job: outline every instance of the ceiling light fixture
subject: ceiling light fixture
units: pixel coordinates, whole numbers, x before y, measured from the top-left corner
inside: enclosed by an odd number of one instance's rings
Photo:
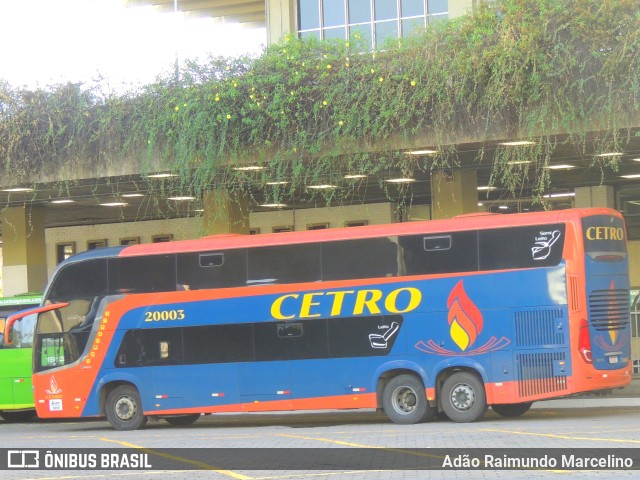
[[[278,208],[287,207],[287,204],[277,203],[269,203],[267,204],[263,204],[259,205],[262,207],[273,208]]]
[[[267,167],[261,166],[254,165],[250,166],[234,167],[233,170],[238,171],[260,171],[265,169]]]
[[[175,177],[178,175],[177,174],[166,172],[159,172],[157,173],[149,174],[148,173],[147,178],[154,178],[159,179],[164,178]]]
[[[115,201],[113,202],[107,202],[98,204],[101,206],[110,207],[124,207],[128,205],[128,203],[124,202],[119,202]]]
[[[607,153],[602,153],[595,156],[599,157],[612,157],[621,156],[624,154],[621,152],[605,152]]]
[[[493,186],[478,186],[477,189],[479,191],[493,191],[497,190],[497,187]]]
[[[559,164],[555,165],[549,165],[544,168],[555,170],[567,170],[571,169],[576,168],[574,165],[566,164]]]
[[[575,197],[575,192],[566,192],[562,193],[557,193],[545,195],[544,198],[560,198],[571,197]]]
[[[404,152],[411,155],[425,155],[438,153],[438,150],[424,149],[422,150],[417,150]]]
[[[266,185],[273,185],[271,186],[280,185],[285,185],[290,183],[287,181],[269,181],[271,182],[266,182]]]
[[[515,161],[508,161],[507,164],[510,165],[519,165],[530,164],[531,162],[531,160],[519,160]]]
[[[129,193],[125,194],[120,195],[124,198],[145,197],[144,196],[146,195],[142,193]]]
[[[51,202],[49,203],[56,204],[62,204],[75,203],[75,201],[71,199],[57,199],[55,200],[51,200]]]
[[[411,183],[416,181],[416,179],[412,178],[393,178],[391,179],[387,179],[386,182],[391,183]]]
[[[360,179],[367,178],[367,175],[363,174],[349,174],[344,176],[345,179]]]
[[[505,146],[521,146],[534,145],[537,143],[533,141],[529,141],[523,140],[521,141],[515,141],[499,142],[498,145]]]
[[[195,200],[195,197],[191,196],[176,196],[172,197],[168,197],[168,200],[177,201],[188,201]]]
[[[326,189],[337,188],[337,186],[329,184],[321,184],[319,185],[311,185],[307,186],[307,188],[312,189]]]
[[[33,188],[25,187],[12,187],[14,188],[9,188],[1,190],[4,192],[13,193],[32,192],[35,190]]]
[[[631,174],[627,175],[623,175],[619,176],[622,178],[629,179],[635,179],[640,178],[640,174]]]

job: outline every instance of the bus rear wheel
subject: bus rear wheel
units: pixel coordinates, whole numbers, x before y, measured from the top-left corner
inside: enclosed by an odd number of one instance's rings
[[[200,418],[200,414],[186,414],[184,415],[180,415],[165,417],[165,419],[170,425],[177,426],[187,426],[192,424]]]
[[[35,417],[35,410],[24,410],[22,411],[1,411],[0,415],[5,421],[10,422],[27,422],[31,420]]]
[[[146,424],[147,420],[143,413],[141,401],[139,393],[137,389],[130,385],[122,385],[115,388],[107,395],[106,404],[106,418],[114,429],[123,431],[130,430],[136,430]]]
[[[517,417],[522,415],[528,411],[532,407],[532,402],[523,402],[525,403],[505,404],[498,404],[492,405],[492,409],[498,414],[505,417]]]
[[[395,377],[390,380],[384,388],[382,397],[383,409],[388,418],[393,422],[399,424],[413,424],[425,422],[435,413],[428,403],[425,392],[425,388],[421,380],[413,375],[404,374]]]
[[[481,418],[485,413],[487,409],[486,397],[484,385],[476,375],[468,372],[456,372],[447,378],[442,385],[439,398],[441,407],[444,412],[450,420],[460,423],[465,423],[472,422]]]

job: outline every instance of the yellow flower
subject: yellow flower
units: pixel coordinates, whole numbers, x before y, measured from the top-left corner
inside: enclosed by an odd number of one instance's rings
[[[375,71],[372,67],[370,71],[371,71],[371,74],[374,74],[375,72]]]
[[[231,69],[231,67],[227,65],[226,68],[227,71]]]
[[[216,102],[220,101],[219,95],[218,97],[216,94],[215,100]]]
[[[339,126],[343,126],[344,122],[342,120],[338,122]]]
[[[285,53],[288,51],[286,49],[282,49],[282,52]]]
[[[379,80],[378,78],[379,82],[383,82],[384,81],[383,77],[379,77]]]
[[[351,66],[350,65],[349,62],[346,62],[345,65],[347,67]]]
[[[328,105],[327,101],[325,101],[327,100],[323,101],[323,105],[326,105],[324,106]]]
[[[177,111],[179,110],[179,106],[175,106],[174,110]]]
[[[238,82],[234,82],[233,85],[235,87],[237,87],[238,84],[236,83]]]
[[[226,117],[227,119],[231,119],[231,115],[229,114],[227,114]]]
[[[414,80],[411,81],[411,86],[416,86],[416,81]]]
[[[330,64],[328,64],[326,68],[329,69],[331,69],[332,68]]]
[[[187,107],[187,103],[183,103],[185,104],[182,106]]]
[[[349,41],[348,43],[347,41],[345,44],[346,47],[349,47],[350,45]]]

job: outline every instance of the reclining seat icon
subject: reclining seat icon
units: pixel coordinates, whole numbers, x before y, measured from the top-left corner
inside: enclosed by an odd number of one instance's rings
[[[536,239],[534,246],[531,248],[532,254],[534,260],[544,260],[549,256],[551,252],[551,248],[556,241],[560,238],[561,232],[558,230],[553,230],[555,231],[540,232],[540,234]]]
[[[382,349],[387,348],[388,340],[397,332],[399,328],[399,324],[396,322],[392,322],[391,326],[388,329],[384,334],[369,334],[369,338],[370,342],[372,348],[378,348]]]

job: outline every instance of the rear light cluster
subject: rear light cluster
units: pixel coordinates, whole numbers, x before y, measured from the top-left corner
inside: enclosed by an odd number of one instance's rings
[[[586,319],[582,319],[580,325],[578,345],[578,349],[580,354],[586,363],[592,364],[592,356],[591,343],[588,323]]]

